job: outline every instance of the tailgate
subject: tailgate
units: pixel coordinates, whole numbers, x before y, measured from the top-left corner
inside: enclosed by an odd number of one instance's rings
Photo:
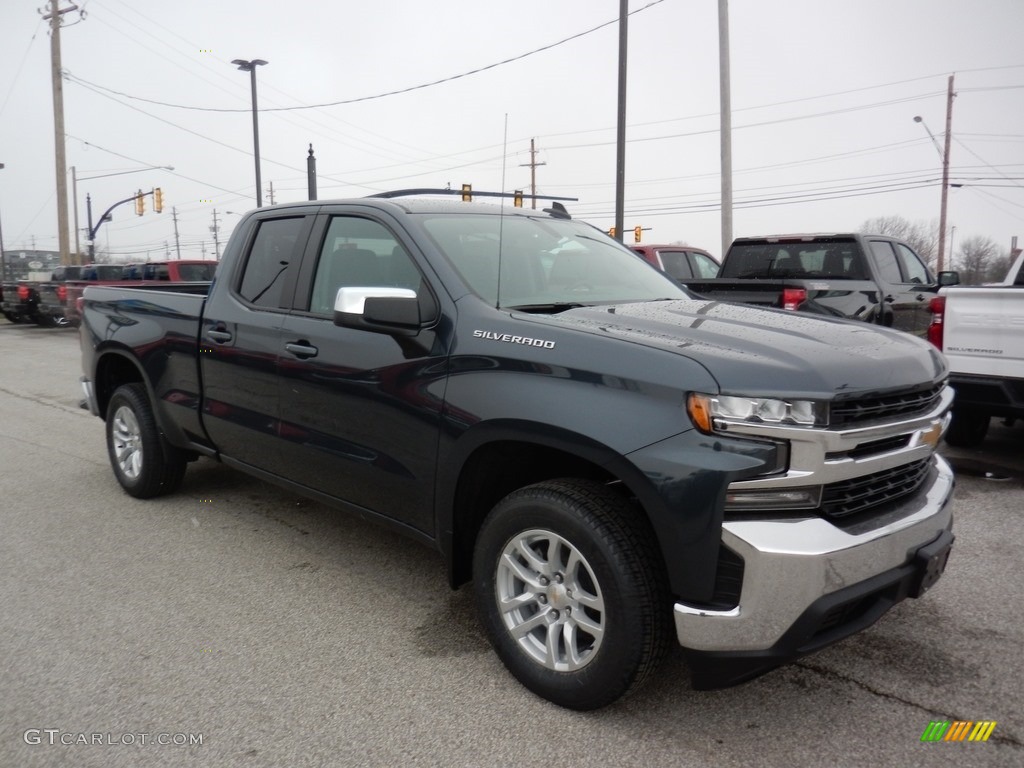
[[[953,372],[1024,379],[1024,287],[978,287],[947,288],[942,293],[946,296],[943,335],[944,352]]]

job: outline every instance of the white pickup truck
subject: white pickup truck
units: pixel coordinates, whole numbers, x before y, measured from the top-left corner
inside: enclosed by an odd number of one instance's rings
[[[1002,283],[975,286],[949,285],[949,281],[956,281],[955,273],[942,273],[940,282],[947,284],[931,302],[932,320],[927,336],[947,357],[950,370],[950,382],[955,390],[952,421],[945,438],[950,445],[969,448],[984,441],[991,418],[997,416],[1011,420],[1024,418],[1024,252],[1019,253]]]

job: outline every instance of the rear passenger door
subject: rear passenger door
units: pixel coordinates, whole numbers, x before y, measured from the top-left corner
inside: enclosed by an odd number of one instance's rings
[[[905,272],[904,261],[897,249],[898,243],[883,239],[870,239],[869,245],[879,283],[881,311],[883,312],[883,324],[911,333],[922,335],[928,326],[921,327],[920,317],[927,313],[927,285],[913,282],[911,275]],[[923,269],[923,264],[918,263]]]
[[[431,323],[438,315],[437,295],[430,289],[414,247],[395,224],[371,209],[360,213],[319,216],[297,287],[293,311],[284,319],[279,348],[281,435],[283,447],[279,468],[281,475],[360,509],[400,521],[433,536],[433,494],[448,341]],[[420,300],[420,316],[427,327],[411,335],[394,335],[334,325],[333,316],[335,298],[339,287],[396,287],[414,290]]]
[[[228,285],[216,284],[205,310],[200,340],[200,363],[203,380],[202,416],[205,430],[226,459],[238,461],[269,472],[280,464],[278,360],[281,330],[291,304],[302,254],[312,227],[315,209],[294,208],[257,214],[255,222],[239,252],[229,257],[236,265],[231,274],[220,276]]]

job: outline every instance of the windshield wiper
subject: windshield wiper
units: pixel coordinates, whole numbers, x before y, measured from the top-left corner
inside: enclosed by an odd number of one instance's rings
[[[572,309],[593,306],[590,304],[571,302],[553,302],[551,303],[545,303],[505,306],[501,307],[504,309],[532,313],[556,313]]]

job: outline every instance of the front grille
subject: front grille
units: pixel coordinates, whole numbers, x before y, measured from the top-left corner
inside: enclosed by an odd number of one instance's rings
[[[945,385],[944,381],[927,389],[848,400],[837,400],[832,403],[830,411],[830,426],[840,426],[864,422],[910,416],[927,413],[937,405]]]
[[[911,463],[857,478],[825,485],[823,489],[822,502],[819,510],[822,515],[833,520],[846,518],[850,516],[895,500],[914,492],[920,487],[930,468],[930,457]]]

